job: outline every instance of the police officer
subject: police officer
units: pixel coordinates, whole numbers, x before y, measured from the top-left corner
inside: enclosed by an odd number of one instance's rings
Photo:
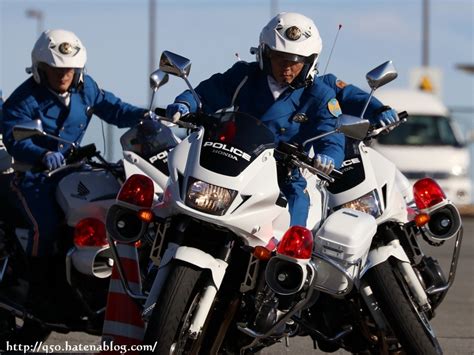
[[[9,153],[13,156],[17,175],[13,183],[13,188],[17,194],[23,211],[31,226],[27,251],[32,256],[47,256],[56,254],[56,240],[59,226],[63,216],[55,198],[56,179],[47,177],[45,171],[56,169],[64,164],[71,147],[46,136],[37,136],[21,141],[14,141],[12,133],[13,126],[33,120],[41,120],[45,132],[72,142],[80,143],[84,135],[93,113],[106,122],[122,128],[132,126],[144,117],[146,110],[125,103],[111,93],[99,88],[97,84],[84,70],[87,58],[85,47],[74,33],[61,29],[43,31],[32,51],[32,66],[26,70],[33,74],[13,92],[3,105],[3,133],[4,143]]]
[[[335,77],[315,78],[316,66],[322,47],[322,42],[317,28],[312,20],[298,13],[280,13],[269,22],[261,31],[256,62],[248,63],[239,61],[224,73],[215,74],[197,86],[196,91],[202,102],[204,112],[211,113],[223,108],[230,107],[257,117],[273,131],[277,140],[301,143],[319,134],[333,130],[341,110],[336,95],[347,96],[353,101],[347,100],[350,107],[359,105],[359,96],[344,87],[337,87]],[[309,198],[305,192],[306,182],[298,170],[289,178],[279,184],[289,203],[290,225],[306,225],[309,203]],[[344,157],[344,136],[340,134],[332,134],[311,143],[315,151],[315,166],[328,174],[336,167],[340,166]],[[177,97],[174,102],[167,107],[167,116],[175,121],[184,115],[198,110],[197,103],[189,89]]]

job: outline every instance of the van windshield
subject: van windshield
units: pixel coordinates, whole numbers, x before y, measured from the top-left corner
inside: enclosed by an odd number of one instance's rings
[[[413,146],[434,145],[446,145],[459,147],[463,145],[456,137],[453,131],[453,129],[448,118],[442,116],[410,115],[407,121],[386,135],[379,136],[378,143],[384,145],[409,145]]]

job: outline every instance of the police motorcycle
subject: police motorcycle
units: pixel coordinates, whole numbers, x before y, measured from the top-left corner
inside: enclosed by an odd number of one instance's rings
[[[25,253],[29,224],[20,217],[20,213],[9,206],[0,219],[0,334],[1,346],[5,346],[5,340],[18,344],[30,344],[47,338],[52,331],[63,333],[71,331],[82,331],[97,335],[101,333],[110,275],[112,271],[113,261],[106,236],[105,221],[107,208],[113,203],[123,181],[123,167],[121,163],[108,163],[96,149],[94,144],[78,147],[73,143],[63,141],[72,145],[72,151],[64,166],[48,173],[51,178],[67,171],[67,176],[59,178],[56,193],[57,202],[64,213],[63,237],[58,241],[58,256],[54,258],[54,266],[49,268],[47,285],[34,279],[33,266]],[[47,135],[60,141],[59,137],[52,136],[43,131],[42,123],[38,120],[15,126],[13,132],[15,140],[22,140],[38,135]],[[35,296],[31,293],[42,295],[50,301]]]
[[[111,241],[133,244],[141,240],[151,224],[156,224],[156,234],[150,256],[152,263],[140,293],[132,292],[132,282],[121,273],[121,280],[128,294],[136,299],[141,306],[142,316],[146,323],[145,343],[157,344],[156,353],[176,354],[205,352],[218,353],[251,353],[280,341],[283,337],[300,334],[308,335],[313,327],[306,322],[294,322],[316,299],[320,292],[312,285],[318,277],[316,269],[306,265],[313,259],[313,235],[331,233],[321,228],[332,218],[337,225],[343,212],[358,217],[342,221],[345,227],[361,236],[375,232],[376,221],[368,214],[347,209],[328,217],[326,185],[335,179],[313,168],[313,161],[301,148],[285,143],[275,146],[273,133],[257,119],[243,113],[223,111],[212,115],[190,115],[177,122],[191,128],[191,134],[167,153],[169,178],[163,190],[155,191],[153,178],[140,174],[131,175],[121,188],[116,204],[109,209],[106,228]],[[277,165],[284,174],[297,167],[305,170],[311,204],[308,219],[309,229],[297,226],[290,228],[287,202],[279,189]],[[191,64],[189,60],[165,50],[161,57],[160,68],[163,72],[183,78],[197,97],[187,79]],[[300,268],[287,270],[283,264],[277,280],[298,294],[298,298],[273,290],[268,284],[270,262],[276,258],[295,261]],[[356,139],[365,138],[369,122],[360,118],[343,115],[338,120],[337,131]],[[118,269],[122,268],[120,258],[115,258]]]
[[[368,146],[371,140],[403,123],[407,114],[400,114],[402,120],[389,126],[370,130],[364,139],[354,145],[353,153],[347,157],[341,169],[342,177],[328,186],[329,216],[315,234],[312,256],[306,258],[280,253],[270,259],[266,268],[266,282],[279,301],[276,308],[283,313],[288,307],[288,298],[300,310],[290,320],[304,328],[321,350],[329,352],[342,348],[353,353],[368,352],[375,354],[387,354],[404,352],[410,354],[441,354],[442,350],[430,321],[453,283],[462,239],[462,222],[458,211],[434,180],[423,179],[415,183],[413,189],[394,164]],[[438,246],[455,237],[454,249],[447,279],[437,260],[423,253],[421,239],[433,246]],[[394,79],[397,74],[390,61],[367,73],[367,79],[372,91]],[[255,334],[254,347],[276,328],[272,328]],[[308,301],[303,307],[298,306],[302,299]]]

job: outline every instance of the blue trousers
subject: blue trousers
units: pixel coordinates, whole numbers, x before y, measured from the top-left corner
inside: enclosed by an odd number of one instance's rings
[[[290,226],[294,226],[297,225],[306,227],[310,203],[309,197],[305,190],[306,190],[307,183],[304,177],[298,171],[281,184],[281,189],[286,198],[287,198],[290,216]]]
[[[27,253],[30,256],[50,256],[57,253],[56,241],[60,230],[60,225],[64,219],[63,213],[60,207],[57,203],[55,193],[58,181],[58,179],[49,179],[41,174],[32,175],[28,174],[15,177],[12,183],[12,188],[17,197],[16,202],[18,209],[21,210],[24,218],[29,223],[30,227],[28,238]]]

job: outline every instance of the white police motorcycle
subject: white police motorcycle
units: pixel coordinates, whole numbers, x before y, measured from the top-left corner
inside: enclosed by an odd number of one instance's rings
[[[363,141],[355,143],[353,151],[346,159],[341,169],[342,175],[336,183],[328,185],[328,195],[330,214],[320,229],[315,232],[313,255],[305,260],[286,255],[276,255],[267,263],[266,280],[271,289],[282,299],[291,297],[295,305],[293,317],[282,319],[295,322],[318,343],[321,350],[331,352],[341,348],[356,353],[363,351],[380,354],[404,351],[411,354],[441,354],[442,350],[430,322],[453,282],[462,238],[462,223],[456,207],[447,199],[439,186],[432,179],[422,179],[415,184],[412,190],[407,181],[393,164],[369,146],[370,140],[404,122],[406,118],[402,115],[402,120],[389,126],[370,131]],[[424,254],[419,240],[423,239],[432,245],[440,246],[449,238],[456,238],[448,279],[436,260]],[[396,77],[396,72],[390,61],[366,74],[372,91]],[[278,328],[274,327],[255,337],[253,347]],[[319,291],[318,297],[309,298],[312,289]],[[305,306],[297,307],[300,299],[307,299]],[[305,270],[310,270],[310,277],[305,275]],[[288,308],[288,304],[284,304],[280,311]]]
[[[66,333],[70,331],[82,331],[97,335],[101,333],[109,281],[112,270],[113,261],[106,236],[105,221],[107,209],[113,203],[123,181],[123,165],[107,163],[97,151],[94,144],[77,148],[72,142],[73,149],[64,166],[48,173],[52,177],[67,171],[67,175],[60,179],[56,191],[56,199],[64,214],[63,236],[58,243],[59,257],[54,257],[54,264],[48,276],[48,284],[35,285],[44,289],[44,297],[52,297],[55,301],[46,303],[44,299],[33,300],[31,294],[34,267],[25,253],[28,235],[28,224],[21,217],[19,212],[2,200],[0,223],[0,345],[4,347],[6,340],[20,344],[30,344],[47,338],[51,331]],[[46,135],[39,120],[15,126],[13,132],[15,140],[26,139],[36,135]]]
[[[109,235],[115,242],[134,243],[142,237],[150,224],[156,224],[156,236],[150,258],[159,269],[149,273],[148,287],[135,294],[121,272],[126,291],[142,305],[142,316],[147,323],[145,343],[159,342],[156,353],[192,353],[200,351],[225,352],[254,352],[271,345],[288,335],[318,334],[307,311],[317,302],[320,289],[329,288],[331,281],[346,283],[342,291],[353,288],[354,279],[341,279],[340,268],[335,267],[336,275],[331,274],[333,263],[329,265],[329,270],[316,266],[313,236],[329,240],[346,237],[349,249],[354,259],[353,267],[364,264],[370,243],[377,230],[376,220],[367,213],[343,208],[329,216],[326,182],[334,179],[312,168],[312,160],[297,147],[287,144],[275,147],[273,134],[258,120],[242,113],[223,112],[210,116],[189,116],[187,125],[193,128],[189,136],[167,153],[169,176],[166,186],[155,192],[154,186],[160,182],[141,174],[132,175],[123,185],[115,205],[108,211],[107,224]],[[311,203],[308,220],[308,229],[301,227],[288,228],[289,215],[278,185],[277,164],[289,170],[297,167],[306,169]],[[188,79],[190,60],[165,51],[159,64],[162,71]],[[339,119],[338,130],[359,140],[366,136],[368,121],[343,115]],[[354,338],[359,339],[363,329],[353,328],[340,331],[334,339],[321,333],[324,340],[339,342]],[[389,81],[390,77],[383,70],[376,73],[379,87]],[[373,341],[365,337],[356,345],[366,349],[375,348]],[[373,323],[373,315],[368,311],[364,316]],[[376,322],[373,333],[382,331]],[[342,225],[344,230],[330,228]]]

